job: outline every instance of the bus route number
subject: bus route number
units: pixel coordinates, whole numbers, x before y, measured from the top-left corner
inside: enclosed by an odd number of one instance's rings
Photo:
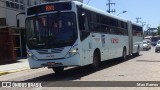
[[[51,11],[55,10],[55,7],[52,5],[49,5],[45,6],[45,8],[46,11]]]

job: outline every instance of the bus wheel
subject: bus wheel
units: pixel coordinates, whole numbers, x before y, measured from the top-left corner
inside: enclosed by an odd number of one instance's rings
[[[64,67],[54,67],[52,68],[55,73],[58,74],[62,73],[64,69]]]
[[[93,61],[92,65],[92,69],[95,71],[96,70],[98,70],[100,62],[100,52],[94,52]]]
[[[157,52],[157,50],[154,51]]]
[[[124,47],[123,51],[122,58],[123,61],[127,60],[126,49]]]

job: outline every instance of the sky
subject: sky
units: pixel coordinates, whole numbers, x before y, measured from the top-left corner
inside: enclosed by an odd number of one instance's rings
[[[138,21],[146,22],[146,25],[144,25],[144,29],[148,28],[147,27],[147,25],[151,28],[157,28],[160,24],[160,0],[111,0],[111,2],[116,3],[115,6],[111,6],[111,9],[116,9],[116,13],[113,15],[115,15],[119,14],[118,16],[125,19],[130,20],[133,22],[136,22],[136,18],[142,18]],[[106,3],[108,3],[108,0],[90,0],[90,1],[88,5],[89,5],[102,10],[105,11],[108,9],[108,6],[106,6]],[[89,0],[83,0],[86,5]],[[121,14],[118,13],[124,12],[122,11],[128,11],[125,13]],[[138,23],[141,24],[142,26],[142,23]]]

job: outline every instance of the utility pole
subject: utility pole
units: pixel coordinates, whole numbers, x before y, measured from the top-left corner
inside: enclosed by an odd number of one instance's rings
[[[137,19],[136,17],[136,22],[139,23],[140,21],[138,20],[142,19],[138,17]]]
[[[142,24],[142,28],[144,33],[144,29],[143,29],[146,24],[146,22],[141,22]]]
[[[150,25],[151,24],[147,24],[147,36],[150,35],[150,29],[149,31]]]
[[[111,6],[117,4],[115,3],[111,3],[111,0],[108,0],[108,3],[105,5],[109,7],[108,8],[107,12],[110,13],[115,13],[117,11],[114,9],[111,10]]]
[[[145,24],[146,26],[146,22],[142,22],[142,26],[143,28]]]

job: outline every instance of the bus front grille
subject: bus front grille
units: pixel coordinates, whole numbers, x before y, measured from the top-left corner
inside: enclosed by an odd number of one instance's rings
[[[62,52],[64,48],[54,48],[52,49],[41,49],[36,51],[40,54],[50,54],[61,53]]]

